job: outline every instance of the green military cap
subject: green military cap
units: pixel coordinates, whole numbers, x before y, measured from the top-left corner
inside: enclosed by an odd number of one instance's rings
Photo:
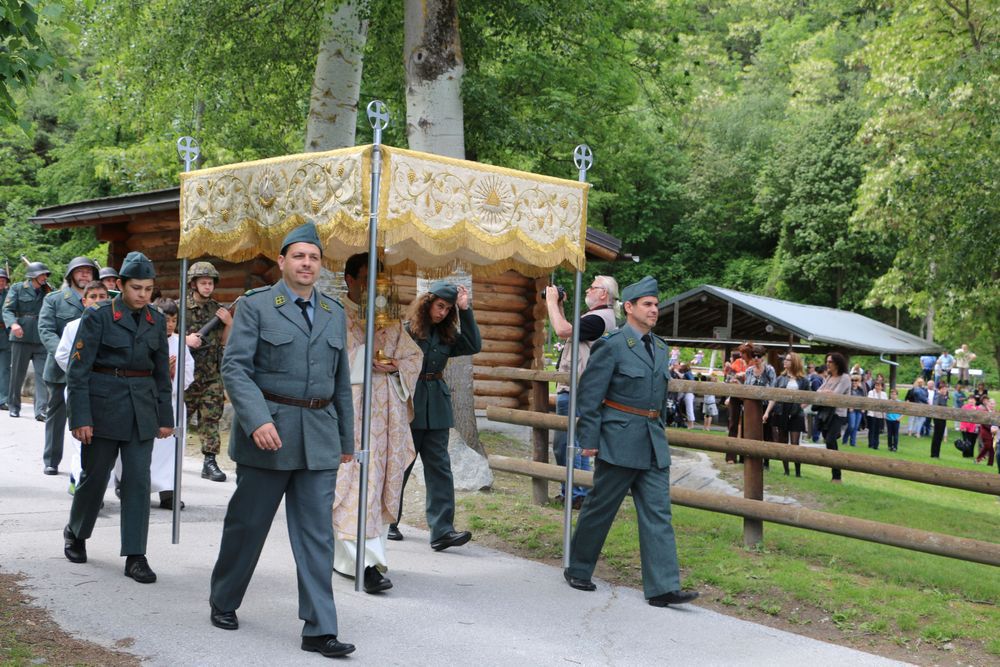
[[[456,303],[458,291],[456,286],[444,280],[436,280],[431,283],[428,290],[430,293],[444,300],[453,305]]]
[[[652,277],[647,275],[637,282],[627,286],[622,292],[622,302],[632,302],[642,297],[653,296],[659,298],[659,293],[657,281]]]
[[[155,278],[155,270],[152,262],[142,253],[138,251],[132,251],[127,254],[119,272],[120,279],[150,279]]]
[[[306,222],[295,228],[288,233],[282,243],[280,254],[284,255],[288,246],[292,244],[301,242],[310,243],[318,247],[322,257],[323,247],[318,235],[316,227],[313,222]]]

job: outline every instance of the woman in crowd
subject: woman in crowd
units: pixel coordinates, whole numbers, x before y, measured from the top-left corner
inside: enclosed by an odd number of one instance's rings
[[[860,427],[861,421],[864,413],[863,409],[851,408],[847,410],[847,427],[843,435],[842,444],[848,444],[852,447],[856,446],[857,433]],[[863,397],[867,396],[867,391],[863,385],[861,376],[853,373],[850,377],[850,395],[856,397]]]
[[[975,445],[979,431],[979,424],[970,422],[962,421],[959,428],[965,445],[963,449],[963,458],[970,458],[974,455]],[[981,409],[981,406],[977,405],[974,395],[968,396],[965,404],[962,410],[969,410],[973,411]]]
[[[838,352],[831,352],[826,359],[828,376],[817,392],[849,396],[851,389],[851,379],[847,373],[848,363],[844,355]],[[827,449],[837,451],[842,428],[847,420],[847,408],[820,407],[823,437]],[[837,468],[831,468],[832,482],[841,483],[841,470]]]
[[[896,452],[898,449],[901,413],[893,412],[887,412],[885,417],[887,433],[887,445],[890,452]],[[892,389],[889,393],[889,400],[898,401],[898,390]]]
[[[995,456],[994,439],[998,427],[987,424],[981,424],[979,427],[979,436],[981,444],[981,450],[976,460],[977,463],[988,457],[987,466],[992,467]],[[985,398],[981,407],[988,412],[993,412],[995,409],[995,401],[989,398]]]
[[[802,433],[805,429],[804,403],[777,403],[773,400],[769,402],[764,414],[764,422],[770,421],[773,425],[776,442],[783,444],[799,445]],[[789,351],[785,356],[783,362],[784,370],[775,383],[775,388],[804,391],[809,391],[811,386],[805,375],[801,358],[794,352]],[[795,462],[795,477],[801,477],[801,463]],[[789,475],[789,463],[783,461],[784,475]]]
[[[931,458],[940,458],[940,453],[941,445],[945,437],[947,420],[943,418],[933,418],[933,427],[931,443]],[[947,382],[941,380],[932,398],[931,405],[937,407],[947,407],[949,399],[948,386]]]
[[[695,425],[695,412],[694,401],[695,397],[693,392],[685,392],[682,397],[685,414],[686,428],[693,429]],[[681,375],[681,379],[694,381],[695,377],[687,363],[681,363],[679,367],[679,371]]]
[[[913,385],[905,396],[905,401],[920,404],[926,404],[928,400],[928,394],[925,388],[925,384],[922,377],[918,377],[914,381]],[[925,418],[911,415],[908,420],[907,435],[921,437],[921,429]]]
[[[990,397],[984,382],[981,382],[977,384],[975,389],[973,393],[977,406],[983,405],[983,399]]]
[[[879,446],[879,441],[884,418],[884,413],[879,411],[868,411],[868,444],[869,448],[878,450]],[[888,396],[884,390],[882,380],[875,379],[873,388],[867,393],[867,397],[876,399],[887,400]]]
[[[741,351],[747,351],[752,361],[746,369],[744,380],[744,385],[762,387],[774,387],[776,380],[774,367],[767,363],[766,349],[761,345],[748,342],[741,346]],[[766,401],[745,399],[744,404],[743,437],[752,440],[772,441],[771,426],[764,415]],[[765,458],[764,463],[765,468],[769,468],[769,463]]]

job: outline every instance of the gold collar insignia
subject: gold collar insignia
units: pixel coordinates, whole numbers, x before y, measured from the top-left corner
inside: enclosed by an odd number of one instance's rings
[[[628,347],[631,348],[635,346],[637,342],[636,339],[630,337],[626,339],[626,340]]]
[[[328,303],[322,300],[320,300],[320,307],[324,310],[328,312],[332,311]]]
[[[280,294],[275,296],[274,301],[276,307],[280,307],[287,302],[286,296]]]

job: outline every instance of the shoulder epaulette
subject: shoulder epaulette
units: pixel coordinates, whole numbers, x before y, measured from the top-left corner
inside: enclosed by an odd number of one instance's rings
[[[621,333],[621,329],[615,329],[617,330],[605,332],[602,336],[603,337],[601,338],[608,339]]]
[[[244,296],[250,296],[259,293],[267,291],[271,289],[271,284],[266,286],[260,287],[248,290],[244,294]]]
[[[339,299],[330,296],[320,291],[319,295],[320,299],[318,300],[320,307],[329,312],[331,304],[338,306],[342,310],[345,308]]]
[[[111,305],[111,300],[109,299],[107,300],[99,301],[96,303],[88,307],[88,308],[96,311],[102,308],[107,307]]]

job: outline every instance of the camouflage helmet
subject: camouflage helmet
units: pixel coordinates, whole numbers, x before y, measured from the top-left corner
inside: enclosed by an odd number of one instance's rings
[[[86,256],[79,256],[72,259],[67,266],[65,273],[67,281],[75,269],[83,267],[88,267],[92,269],[95,275],[97,275],[99,268],[95,261]]]
[[[99,274],[99,279],[103,280],[106,278],[112,278],[117,279],[120,277],[118,273],[114,268],[109,266],[100,269]]]
[[[26,275],[29,279],[34,279],[42,275],[49,275],[52,273],[45,264],[41,262],[31,262],[27,264]]]
[[[198,278],[203,277],[210,277],[217,283],[219,279],[219,273],[211,263],[206,261],[200,261],[193,264],[189,269],[187,275],[187,280],[189,284]]]

